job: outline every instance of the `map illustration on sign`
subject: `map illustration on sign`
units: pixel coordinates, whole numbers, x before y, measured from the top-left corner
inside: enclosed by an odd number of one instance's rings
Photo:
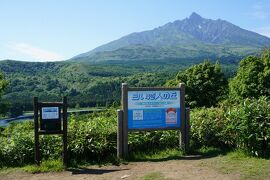
[[[151,91],[128,91],[128,129],[141,129],[162,128],[176,128],[180,127],[180,90],[155,90]]]
[[[43,120],[50,119],[59,119],[59,107],[42,107],[42,118]]]

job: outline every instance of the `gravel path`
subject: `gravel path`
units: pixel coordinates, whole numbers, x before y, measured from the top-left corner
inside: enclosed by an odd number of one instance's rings
[[[128,179],[126,180],[140,179],[144,176],[148,175],[152,173],[159,173],[167,179],[190,179],[194,180],[199,179],[219,179],[230,180],[239,179],[239,174],[223,174],[215,170],[208,167],[203,166],[203,164],[207,163],[208,159],[204,159],[188,158],[188,157],[181,160],[173,160],[157,162],[132,162],[126,165],[114,166],[90,166],[86,168],[77,170],[60,172],[50,173],[44,173],[34,174],[23,172],[15,172],[0,176],[0,179],[7,180],[48,180],[48,179],[52,180],[81,179],[81,180],[88,179],[94,180],[99,179],[106,179],[110,180],[115,179]]]

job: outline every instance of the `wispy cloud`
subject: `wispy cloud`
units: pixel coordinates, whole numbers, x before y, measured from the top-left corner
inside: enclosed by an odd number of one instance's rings
[[[270,37],[270,26],[266,26],[268,27],[261,27],[256,29],[255,31],[259,33],[260,34],[264,35],[268,37]]]
[[[258,2],[254,5],[252,7],[253,10],[252,15],[253,17],[260,20],[264,20],[268,18],[270,14],[270,12],[265,8],[265,4],[261,1]]]
[[[32,45],[25,43],[12,43],[8,44],[8,47],[17,53],[21,53],[21,54],[30,56],[32,58],[37,60],[38,61],[52,61],[63,60],[64,57],[61,55],[60,54],[36,47]]]

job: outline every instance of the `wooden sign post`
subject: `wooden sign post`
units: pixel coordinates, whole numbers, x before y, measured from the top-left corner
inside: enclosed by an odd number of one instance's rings
[[[42,135],[50,135],[57,134],[62,135],[63,139],[63,162],[66,167],[67,167],[68,163],[67,144],[67,98],[65,97],[63,98],[63,102],[39,102],[37,97],[34,97],[34,113],[35,135],[35,161],[39,166],[41,161],[40,152],[40,147],[39,136]]]
[[[164,87],[156,88],[141,87],[139,88],[129,88],[127,84],[123,82],[122,87],[122,110],[118,110],[118,120],[117,143],[117,157],[126,157],[128,154],[128,132],[137,131],[144,131],[167,130],[179,130],[179,144],[180,148],[186,151],[189,145],[189,108],[185,108],[185,83],[180,83],[178,88],[162,88]]]

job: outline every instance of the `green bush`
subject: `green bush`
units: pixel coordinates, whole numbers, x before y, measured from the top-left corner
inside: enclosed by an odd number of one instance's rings
[[[207,60],[202,63],[192,66],[185,70],[178,73],[175,79],[167,82],[166,86],[177,86],[179,82],[184,82],[186,86],[186,100],[189,106],[193,108],[194,107],[204,107],[202,106],[209,107],[214,106],[222,99],[223,99],[226,94],[227,90],[227,82],[221,68],[220,64],[217,62],[214,64]]]
[[[116,115],[116,111],[113,109],[105,112],[84,116],[71,116],[69,123],[68,132],[68,149],[70,153],[71,158],[79,160],[83,160],[84,159],[89,160],[89,159],[93,160],[97,160],[99,161],[109,156],[116,154],[116,140],[117,136]]]
[[[19,123],[15,124],[15,123],[12,124],[4,130],[0,136],[0,166],[16,166],[34,162],[34,138],[33,123],[31,122],[26,122],[24,123]]]
[[[252,97],[257,98],[261,96],[269,96],[270,94],[270,49],[267,49],[262,52],[261,58],[254,56],[249,56],[245,58],[240,61],[236,76],[232,79],[230,80],[229,85],[229,90],[230,96],[239,100],[242,100],[246,98],[250,98]]]
[[[266,97],[262,97],[258,99],[246,99],[239,104],[235,105],[228,109],[225,115],[227,121],[224,127],[224,139],[228,139],[225,141],[237,147],[245,150],[249,153],[255,156],[260,156],[265,157],[270,155],[270,104],[269,99],[268,101]]]
[[[255,156],[265,157],[270,155],[270,104],[268,99],[263,97],[257,100],[255,99],[247,99],[238,104],[224,103],[216,108],[207,108],[193,109],[191,112],[191,132],[192,148],[198,148],[205,146],[240,148]],[[93,161],[98,162],[106,160],[115,160],[117,139],[117,118],[115,109],[110,109],[104,112],[78,116],[73,115],[69,118],[68,129],[68,151],[71,161],[75,162],[86,161]],[[25,122],[23,123],[14,123],[3,130],[0,134],[0,166],[19,166],[34,163],[34,126],[33,122]],[[154,151],[158,149],[174,148],[178,147],[178,143],[179,131],[154,131],[150,132],[137,132],[129,133],[129,148],[131,151],[144,152]],[[41,152],[43,160],[52,159],[58,159],[62,153],[62,137],[53,135],[40,136]]]
[[[191,115],[191,132],[190,130],[191,136],[191,144],[193,148],[199,148],[203,146],[209,146],[222,147],[226,145],[222,139],[223,136],[222,131],[224,127],[225,123],[224,117],[224,113],[223,109],[219,108],[202,108],[198,109],[193,109]]]
[[[106,160],[112,161],[116,157],[117,135],[117,124],[116,109],[110,109],[103,112],[77,116],[73,115],[69,118],[68,129],[68,151],[71,161],[75,162],[86,161],[91,161],[100,162]],[[22,123],[15,123],[4,129],[0,135],[0,166],[20,166],[26,164],[30,164],[34,163],[34,126],[33,122],[24,122]],[[177,147],[178,143],[178,131],[155,131],[153,132],[141,132],[129,133],[129,149],[135,151],[143,151],[143,152],[152,150],[156,148],[162,148]],[[52,159],[58,159],[62,153],[62,137],[57,135],[45,135],[40,136],[41,154],[43,160]]]
[[[172,130],[170,131],[161,131],[141,132],[135,132],[129,133],[129,147],[130,151],[140,151],[149,152],[154,151],[159,149],[170,148],[174,148],[178,147],[179,141],[179,131]]]
[[[244,99],[241,103],[237,104],[225,103],[221,104],[219,108],[206,108],[196,109],[192,110],[191,117],[191,132],[192,146],[198,148],[204,146],[239,148],[245,150],[249,154],[255,156],[264,157],[268,157],[270,154],[270,103],[266,97],[262,97],[258,99]]]

